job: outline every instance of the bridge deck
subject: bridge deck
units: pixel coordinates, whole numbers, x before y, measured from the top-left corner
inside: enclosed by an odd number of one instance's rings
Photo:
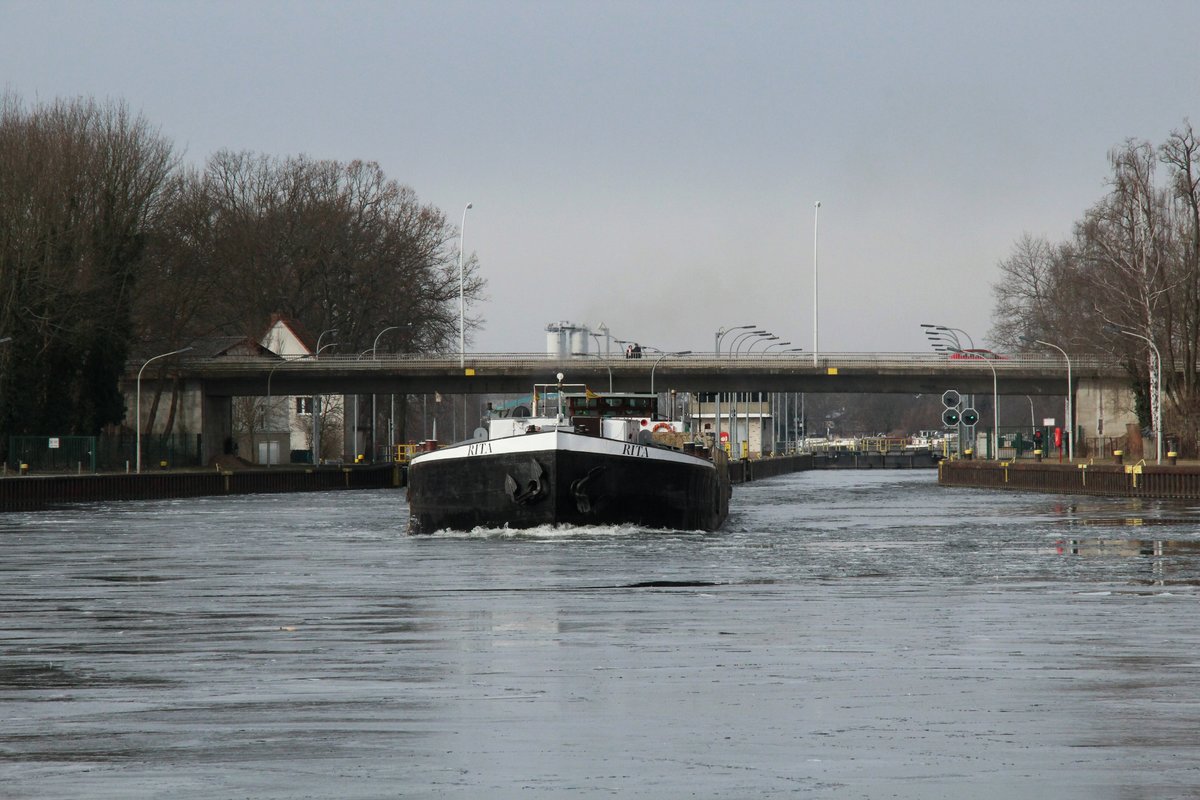
[[[650,356],[639,359],[597,356],[563,358],[536,354],[467,354],[461,365],[458,355],[397,355],[380,353],[374,359],[339,356],[285,360],[257,357],[184,358],[169,365],[171,372],[205,385],[205,394],[223,396],[355,393],[526,393],[534,383],[551,382],[559,371],[569,383],[585,383],[596,390],[643,391],[673,389],[684,391],[773,391],[871,393],[940,393],[951,387],[963,392],[1009,395],[1063,395],[1067,370],[1062,357],[1035,355],[991,360],[950,358],[936,354],[890,353],[829,353],[813,358],[812,354],[757,354],[720,357],[702,354]],[[1115,360],[1079,357],[1071,359],[1072,379],[1129,380],[1127,368]],[[131,380],[142,365],[131,365]]]

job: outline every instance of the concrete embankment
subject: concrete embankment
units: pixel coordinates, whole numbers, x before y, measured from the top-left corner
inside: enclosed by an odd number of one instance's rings
[[[31,475],[0,478],[0,511],[36,510],[63,503],[160,499],[259,493],[275,493],[400,487],[406,483],[403,468],[389,464],[310,468],[203,470],[72,475]],[[731,482],[737,484],[813,469],[848,468],[901,468],[924,465],[909,458],[899,461],[845,453],[837,458],[801,454],[730,462],[728,466]]]
[[[1200,499],[1200,465],[1177,465],[1093,463],[1008,462],[955,460],[942,462],[939,466],[938,479],[941,486],[1003,489],[1068,494],[1175,499]]]
[[[17,476],[0,479],[0,511],[35,510],[63,503],[158,499],[258,493],[274,493],[398,487],[404,483],[401,468],[388,464],[311,468],[278,468],[272,469],[171,471],[136,474],[126,473],[78,475],[49,475]]]
[[[800,471],[813,469],[813,456],[809,454],[799,455],[770,457],[759,459],[733,461],[729,463],[730,481],[735,484],[748,482]]]

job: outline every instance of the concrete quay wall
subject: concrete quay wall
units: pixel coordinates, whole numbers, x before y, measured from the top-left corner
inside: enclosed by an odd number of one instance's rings
[[[1200,499],[1200,465],[1176,465],[1093,463],[1064,464],[1045,462],[1009,462],[954,460],[941,462],[938,469],[938,483],[943,486],[1017,490],[1049,493],[1168,499]]]
[[[160,499],[258,493],[275,493],[394,487],[403,485],[403,469],[390,465],[259,469],[243,470],[210,470],[72,475],[37,475],[0,478],[0,512],[37,510],[65,503]]]
[[[748,482],[777,476],[789,473],[813,469],[813,456],[809,454],[767,457],[758,459],[731,461],[728,468],[731,482],[735,484]]]

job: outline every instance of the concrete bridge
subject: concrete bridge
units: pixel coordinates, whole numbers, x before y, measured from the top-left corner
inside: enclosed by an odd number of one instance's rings
[[[868,393],[940,394],[949,389],[976,395],[1066,396],[1068,367],[1061,356],[1032,355],[997,359],[954,358],[932,353],[826,353],[815,358],[809,353],[767,353],[734,356],[651,354],[639,359],[594,355],[562,358],[540,354],[468,354],[461,362],[458,355],[396,355],[379,353],[375,358],[336,356],[287,360],[258,356],[185,357],[167,364],[168,374],[183,381],[185,401],[179,417],[212,442],[222,442],[230,433],[229,403],[233,397],[376,394],[527,394],[535,383],[552,383],[560,371],[567,383],[583,383],[598,391],[622,391]],[[1118,361],[1080,356],[1070,362],[1077,424],[1091,431],[1104,419],[1110,430],[1124,430],[1124,423],[1134,420],[1130,375]],[[124,383],[132,420],[138,365],[132,365]],[[149,369],[142,379],[142,394],[154,391]]]
[[[776,391],[844,393],[939,393],[950,388],[969,393],[999,395],[1064,395],[1067,386],[1066,362],[1060,357],[1034,356],[998,359],[953,359],[935,354],[879,353],[830,353],[814,358],[809,354],[769,354],[719,358],[712,355],[649,356],[639,359],[591,357],[558,358],[535,354],[468,354],[460,367],[459,356],[404,356],[380,354],[376,359],[330,356],[289,360],[232,356],[179,360],[170,370],[186,381],[201,383],[207,395],[243,396],[280,395],[326,393],[442,393],[446,394],[527,393],[534,383],[552,383],[559,371],[569,383],[586,383],[597,391],[608,390],[610,378],[614,391],[644,391],[672,389],[694,392],[733,391]],[[1120,363],[1112,359],[1072,358],[1072,379],[1078,385],[1088,382],[1129,384],[1129,374]],[[137,376],[133,366],[126,382]]]

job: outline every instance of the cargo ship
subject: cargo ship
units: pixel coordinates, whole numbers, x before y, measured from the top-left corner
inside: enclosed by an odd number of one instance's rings
[[[681,423],[658,416],[657,394],[594,392],[581,385],[565,385],[560,383],[534,386],[530,415],[488,419],[473,439],[413,457],[408,468],[409,533],[419,534],[481,528],[524,529],[541,526],[629,525],[655,529],[712,531],[721,527],[728,513],[731,487],[724,450],[685,440]]]

